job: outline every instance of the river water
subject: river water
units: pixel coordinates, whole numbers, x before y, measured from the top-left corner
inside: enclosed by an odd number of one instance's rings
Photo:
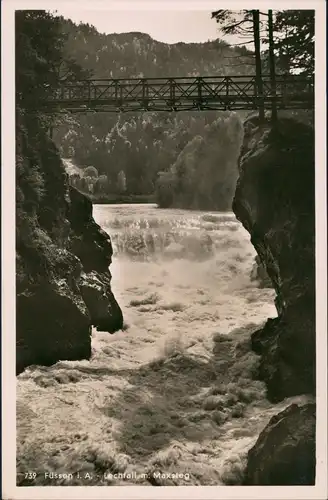
[[[91,360],[75,362],[62,361],[51,367],[30,367],[17,378],[17,456],[19,484],[52,485],[151,485],[146,474],[155,472],[157,485],[206,485],[239,484],[248,451],[272,415],[289,404],[291,399],[274,406],[266,400],[264,384],[255,379],[259,358],[251,351],[249,339],[251,332],[259,328],[267,318],[276,316],[273,290],[259,287],[249,278],[255,254],[248,234],[231,213],[213,213],[179,210],[162,210],[153,205],[94,205],[94,219],[111,235],[113,244],[112,288],[124,314],[125,321],[124,330],[113,334],[93,331]],[[36,477],[32,483],[24,479],[25,471],[35,471]],[[52,478],[50,473],[73,474],[73,477]]]

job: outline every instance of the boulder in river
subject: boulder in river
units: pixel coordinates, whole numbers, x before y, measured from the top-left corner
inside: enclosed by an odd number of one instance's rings
[[[249,451],[247,467],[245,474],[244,484],[268,486],[315,485],[315,449],[316,440],[315,433],[316,421],[314,404],[309,403],[303,406],[292,404],[283,411],[272,417],[268,424],[262,432],[253,448]]]

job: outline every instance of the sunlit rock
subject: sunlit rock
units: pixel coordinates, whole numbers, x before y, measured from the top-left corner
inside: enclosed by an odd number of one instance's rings
[[[112,333],[122,328],[123,324],[123,316],[120,308],[111,290],[110,284],[111,278],[109,272],[106,276],[105,272],[101,274],[94,271],[87,274],[83,273],[79,282],[79,286],[82,296],[90,314],[92,323],[98,330]]]

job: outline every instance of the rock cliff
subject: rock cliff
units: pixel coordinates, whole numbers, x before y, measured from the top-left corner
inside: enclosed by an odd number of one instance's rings
[[[121,328],[123,323],[122,313],[110,288],[111,276],[109,269],[112,255],[111,239],[92,219],[92,203],[68,184],[68,178],[56,148],[41,126],[38,117],[18,112],[16,122],[16,289],[17,296],[16,331],[17,352],[16,369],[18,374],[31,363],[49,365],[60,360],[73,360],[89,358],[91,354],[91,327],[112,333]]]
[[[239,175],[232,209],[251,236],[251,240],[276,292],[277,318],[269,319],[263,328],[252,335],[252,347],[260,356],[259,378],[266,382],[268,398],[275,403],[287,397],[303,394],[315,395],[315,198],[314,133],[311,127],[291,119],[281,119],[274,128],[268,122],[259,127],[258,119],[253,117],[245,122],[244,139],[239,161]],[[315,463],[315,405],[290,407],[275,417],[275,422],[271,421],[261,434],[255,446],[249,453],[248,467],[246,473],[246,484],[313,484]],[[289,436],[289,445],[284,444],[285,434]],[[303,451],[300,465],[298,456],[299,450]],[[290,427],[294,428],[293,435],[289,434]]]
[[[258,285],[259,288],[272,288],[272,283],[267,273],[265,265],[262,263],[258,255],[256,255],[254,261],[250,276],[251,280],[252,281],[256,281]]]
[[[269,423],[260,435],[256,444],[249,452],[244,484],[249,485],[310,485],[315,483],[315,405],[310,403],[301,407],[295,404],[291,405],[279,414],[272,417]]]

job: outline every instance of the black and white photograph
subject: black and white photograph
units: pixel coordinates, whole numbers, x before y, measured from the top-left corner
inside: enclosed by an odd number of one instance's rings
[[[206,498],[245,498],[251,487],[287,487],[287,494],[263,490],[262,498],[327,498],[327,474],[326,275],[325,140],[325,35],[325,2],[213,2],[127,2],[123,4],[71,2],[28,2],[12,7],[12,88],[2,99],[14,102],[12,140],[7,161],[3,160],[3,175],[11,175],[12,182],[3,182],[3,204],[13,236],[3,230],[5,280],[3,384],[14,387],[5,393],[14,400],[5,416],[15,437],[3,447],[13,468],[7,476],[4,500],[59,498],[89,498],[94,487],[104,488],[92,498],[114,498],[119,487],[127,499],[134,488],[145,487],[138,498],[164,498],[165,488],[152,492],[151,487],[190,487],[170,491],[174,498],[205,498],[201,487],[220,487]],[[323,62],[317,61],[319,39]],[[5,260],[6,254],[13,265],[10,272]]]

